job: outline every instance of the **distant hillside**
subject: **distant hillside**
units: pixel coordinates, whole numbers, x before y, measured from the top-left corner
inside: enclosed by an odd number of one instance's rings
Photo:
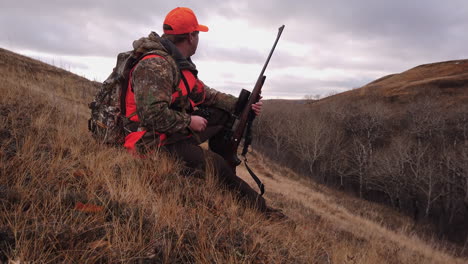
[[[303,104],[316,100],[312,100],[296,99],[265,99],[264,102],[276,104],[286,103],[287,104]]]
[[[89,81],[88,79],[84,78],[60,68],[42,62],[4,49],[0,47],[0,67],[2,71],[4,75],[7,69],[13,71],[13,70],[20,71],[25,73],[30,74],[31,78],[35,78],[40,75],[59,76],[68,80],[72,80],[79,85],[84,85],[86,86],[90,84],[95,87],[98,87],[99,83],[97,82]],[[93,91],[88,91],[91,93]]]
[[[250,208],[246,208],[215,182],[212,172],[208,172],[205,179],[181,176],[182,165],[162,151],[153,153],[144,158],[136,157],[121,149],[100,145],[92,139],[87,129],[88,103],[92,98],[98,84],[52,66],[0,49],[0,159],[0,263],[25,263],[360,263],[364,264],[383,263],[467,263],[462,247],[435,239],[418,228],[410,218],[384,206],[364,201],[300,178],[298,174],[271,161],[256,151],[249,154],[250,165],[266,185],[265,197],[270,205],[282,209],[291,218],[287,221],[272,220]],[[240,166],[237,171],[246,181],[249,177],[244,167]],[[308,124],[300,121],[299,126]]]
[[[365,99],[370,97],[393,103],[410,103],[419,98],[426,96],[434,96],[438,98],[442,104],[448,107],[468,103],[468,60],[457,60],[421,65],[401,73],[385,76],[374,81],[362,87],[325,98],[318,102],[325,103],[336,100],[356,100]]]
[[[382,77],[360,88],[321,99],[305,105],[295,104],[279,101],[265,105],[264,113],[259,119],[256,128],[256,148],[269,157],[316,181],[353,193],[359,197],[389,205],[409,215],[420,225],[432,223],[432,229],[441,237],[455,241],[466,246],[468,242],[468,130],[468,59],[422,65],[401,73]]]

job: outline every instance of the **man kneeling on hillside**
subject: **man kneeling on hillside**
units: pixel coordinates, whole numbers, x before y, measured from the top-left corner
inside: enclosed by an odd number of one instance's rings
[[[205,151],[198,145],[203,141],[221,136],[222,127],[234,110],[237,99],[233,96],[222,93],[210,88],[197,78],[197,70],[190,57],[195,54],[198,44],[200,31],[207,32],[209,27],[199,25],[195,15],[190,8],[178,7],[169,12],[166,17],[163,25],[164,35],[160,36],[153,32],[146,38],[141,38],[133,43],[134,51],[134,56],[140,58],[138,63],[130,70],[129,85],[126,96],[126,116],[138,123],[138,128],[128,135],[125,140],[125,147],[130,150],[144,152],[155,147],[160,147],[183,161],[193,174],[199,174],[205,172],[205,158],[209,157],[215,169],[215,174],[221,184],[234,191],[240,200],[268,215],[277,215],[281,213],[266,206],[264,198],[259,195],[245,182],[236,175],[224,159],[214,151],[222,146],[216,146],[215,140],[209,140],[210,151]],[[198,114],[195,110],[201,107],[206,107],[209,116],[208,120]],[[258,116],[262,106],[262,101],[252,105],[252,109]]]

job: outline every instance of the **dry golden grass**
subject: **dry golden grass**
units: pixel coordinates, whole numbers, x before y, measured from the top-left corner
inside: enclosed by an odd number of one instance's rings
[[[450,247],[454,250],[453,246],[429,239],[424,240],[417,235],[413,221],[409,218],[381,205],[364,201],[359,199],[311,182],[294,174],[291,170],[277,167],[263,157],[255,155],[251,162],[253,166],[264,175],[272,175],[272,177],[262,177],[269,191],[266,197],[271,199],[274,203],[285,209],[286,213],[295,219],[301,219],[305,225],[313,219],[326,223],[326,229],[336,235],[337,233],[352,241],[343,248],[343,241],[336,242],[333,248],[335,257],[333,263],[347,263],[346,259],[353,258],[358,263],[401,263],[457,263],[448,252]],[[255,184],[245,172],[240,175],[251,184]],[[295,203],[299,208],[290,206]]]
[[[259,156],[252,155],[253,165],[267,185],[267,202],[284,210],[292,221],[280,222],[270,221],[258,213],[239,204],[228,191],[220,190],[209,171],[206,180],[180,176],[181,165],[163,153],[156,153],[144,159],[138,159],[122,150],[97,145],[87,132],[86,121],[89,113],[85,104],[90,101],[94,84],[49,66],[0,50],[0,166],[0,261],[47,263],[465,263],[466,259],[457,258],[440,249],[436,242],[425,242],[408,232],[410,221],[394,212],[372,204],[353,199],[311,183],[298,180],[290,170],[275,167]],[[239,168],[240,175],[247,179],[246,172]]]
[[[342,101],[346,104],[351,101],[362,100],[373,100],[377,98],[394,103],[396,111],[400,108],[398,103],[404,104],[413,102],[418,98],[426,96],[437,97],[441,105],[448,107],[455,107],[468,103],[468,89],[464,89],[468,84],[468,60],[457,60],[421,65],[398,74],[389,75],[376,80],[360,88],[352,90],[325,98],[316,102],[319,105]]]

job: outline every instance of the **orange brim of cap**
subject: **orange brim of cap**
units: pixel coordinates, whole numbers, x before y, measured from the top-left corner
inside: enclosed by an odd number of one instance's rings
[[[204,32],[208,32],[209,28],[207,26],[203,25],[200,25],[199,23],[197,30],[198,31]]]

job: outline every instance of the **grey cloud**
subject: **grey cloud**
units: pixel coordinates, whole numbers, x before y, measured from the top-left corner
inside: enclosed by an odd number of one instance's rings
[[[320,94],[325,94],[334,91],[340,91],[348,90],[354,88],[360,87],[369,82],[371,80],[362,78],[356,79],[343,79],[327,80],[323,80],[307,78],[307,76],[300,78],[296,76],[284,76],[280,78],[272,78],[269,82],[267,86],[268,91],[275,94],[280,93],[294,93],[295,96],[299,95]]]
[[[468,4],[462,0],[455,0],[448,3],[433,0],[423,1],[377,1],[373,0],[361,1],[282,1],[278,0],[244,1],[224,1],[214,4],[210,1],[191,1],[183,1],[183,5],[192,7],[200,17],[208,17],[214,14],[220,14],[232,18],[241,18],[256,26],[272,28],[286,23],[285,37],[299,43],[309,43],[320,42],[321,47],[333,49],[348,45],[344,40],[351,40],[370,43],[367,51],[370,55],[383,52],[387,53],[388,57],[395,56],[417,58],[428,56],[435,59],[447,56],[466,56],[467,54],[458,43],[464,43],[467,39],[464,29],[468,26]],[[104,52],[115,54],[115,50],[129,49],[130,41],[152,30],[159,31],[164,16],[176,3],[145,0],[137,2],[104,0],[100,1],[85,0],[79,1],[42,1],[34,2],[23,0],[11,1],[4,7],[0,9],[1,22],[0,27],[0,43],[41,51],[68,53],[78,55],[93,55]],[[86,39],[89,28],[103,32],[103,39]],[[133,32],[137,27],[146,28],[145,32]],[[224,57],[233,59],[232,54]],[[453,46],[457,48],[442,48]]]
[[[275,55],[275,60],[281,61],[280,67],[292,67],[290,66],[321,68],[362,69],[380,71],[391,73],[398,72],[424,63],[454,59],[468,58],[468,51],[465,47],[468,37],[464,32],[468,24],[468,3],[459,0],[453,1],[449,4],[434,0],[426,1],[326,1],[292,1],[297,3],[275,0],[271,1],[254,1],[244,5],[229,1],[225,1],[217,7],[219,12],[233,18],[241,17],[258,26],[266,28],[286,24],[283,40],[317,46],[314,54],[304,54],[304,56],[293,56],[287,50]],[[249,58],[241,54],[235,60],[243,61]],[[365,60],[353,60],[353,56],[363,56]]]
[[[389,1],[376,0],[354,1],[299,1],[288,2],[277,0],[255,1],[239,9],[236,15],[243,16],[262,24],[279,24],[294,21],[301,21],[293,26],[299,27],[294,32],[308,32],[322,28],[326,31],[333,32],[352,33],[369,37],[383,35],[391,35],[395,33],[416,36],[427,36],[434,32],[445,31],[446,27],[466,20],[467,3],[462,0],[454,0],[449,4],[434,0],[418,1],[405,1],[401,0]]]
[[[468,58],[466,29],[468,25],[468,2],[461,0],[453,0],[449,2],[430,0],[418,0],[412,1],[400,0],[316,1],[294,0],[290,1],[268,0],[247,1],[243,0],[208,1],[204,0],[168,1],[143,0],[136,2],[117,0],[82,0],[78,1],[64,0],[50,0],[36,1],[16,0],[3,4],[0,10],[0,46],[66,55],[95,55],[115,57],[117,53],[131,48],[131,42],[153,30],[160,32],[162,20],[168,11],[178,5],[189,6],[196,12],[199,18],[208,18],[213,15],[221,15],[229,18],[247,20],[250,25],[268,29],[275,29],[282,24],[287,25],[281,40],[309,46],[311,54],[296,55],[280,46],[271,63],[271,68],[296,67],[305,67],[318,70],[331,68],[356,72],[354,80],[343,80],[328,82],[307,79],[294,81],[298,94],[309,94],[308,89],[324,91],[333,87],[351,88],[360,86],[378,77],[368,73],[396,73],[424,63],[454,59]],[[263,64],[268,55],[248,48],[215,47],[201,40],[196,59],[226,61],[231,61],[246,64]],[[271,80],[271,92],[283,93],[284,87],[291,87],[290,82]],[[236,95],[243,84],[227,83],[224,88],[235,87],[231,92]]]
[[[266,55],[252,49],[247,48],[243,47],[231,47],[227,48],[215,47],[205,47],[205,44],[201,44],[197,52],[198,59],[206,59],[220,61],[229,61],[233,62],[249,64],[251,63],[256,64],[260,64],[266,60]]]
[[[113,1],[109,0],[95,1],[88,0],[74,1],[55,1],[51,0],[35,1],[16,0],[10,2],[0,9],[0,45],[5,46],[36,51],[72,55],[95,55],[114,56],[117,52],[130,49],[133,40],[147,34],[153,30],[158,31],[162,30],[162,22],[166,13],[174,7],[174,3],[145,0],[136,3],[129,1]],[[187,1],[183,4],[198,3],[195,1]],[[90,38],[90,32],[95,32],[95,35]],[[207,12],[202,9],[199,13]]]
[[[468,2],[461,0],[451,1],[447,3],[434,0],[422,1],[377,1],[373,0],[359,1],[295,1],[266,0],[250,2],[245,5],[237,5],[237,8],[230,8],[236,5],[232,2],[224,2],[218,8],[222,11],[231,10],[225,13],[232,17],[242,17],[251,23],[261,27],[270,28],[274,25],[286,24],[284,38],[299,43],[317,43],[323,49],[328,49],[339,54],[364,54],[369,57],[375,57],[383,60],[373,66],[385,65],[386,58],[393,61],[398,59],[405,69],[408,65],[404,62],[428,63],[426,62],[468,57],[468,52],[462,45],[468,41],[468,36],[464,32],[468,24]],[[349,42],[358,43],[360,47],[356,47]],[[326,59],[319,62],[327,64]],[[335,60],[328,63],[336,63]]]

